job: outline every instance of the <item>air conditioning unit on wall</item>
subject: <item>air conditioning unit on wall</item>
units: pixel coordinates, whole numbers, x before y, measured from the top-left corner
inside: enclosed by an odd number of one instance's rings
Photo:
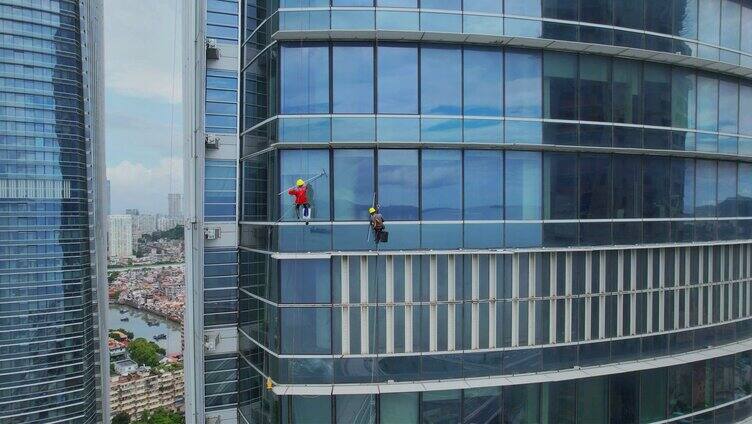
[[[207,60],[220,60],[220,51],[218,47],[216,39],[206,39],[206,56]]]

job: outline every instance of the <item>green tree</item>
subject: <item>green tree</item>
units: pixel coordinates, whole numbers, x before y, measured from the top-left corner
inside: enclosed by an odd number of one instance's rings
[[[130,416],[127,413],[123,412],[118,412],[113,418],[111,422],[111,424],[130,424],[131,422]]]
[[[185,420],[184,416],[178,413],[162,408],[154,409],[156,410],[144,412],[140,418],[132,423],[134,424],[184,424]]]
[[[153,368],[159,364],[159,353],[165,351],[156,344],[156,343],[148,341],[143,338],[138,338],[129,343],[127,350],[131,359],[140,365],[145,365]]]

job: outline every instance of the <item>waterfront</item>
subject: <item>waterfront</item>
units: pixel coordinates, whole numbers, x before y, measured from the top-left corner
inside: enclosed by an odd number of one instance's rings
[[[109,304],[108,315],[108,325],[110,329],[122,328],[133,333],[135,338],[142,337],[154,342],[153,336],[162,333],[166,334],[167,338],[155,342],[166,350],[168,354],[175,353],[180,353],[182,349],[181,334],[182,336],[182,327],[178,324],[168,320],[155,314],[140,310],[131,307],[115,304]],[[154,326],[149,326],[146,320],[159,324]],[[124,317],[128,317],[130,321],[124,322],[120,321]],[[120,314],[121,309],[128,312]]]

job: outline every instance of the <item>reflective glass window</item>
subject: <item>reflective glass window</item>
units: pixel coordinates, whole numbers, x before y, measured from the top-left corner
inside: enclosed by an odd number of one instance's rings
[[[718,131],[718,106],[719,102],[718,81],[719,80],[700,75],[697,79],[698,88],[697,115],[697,128],[701,130],[714,131]]]
[[[699,11],[698,16],[699,20],[698,27],[698,32],[699,40],[714,45],[718,45],[720,41],[721,0],[699,0]]]
[[[281,351],[285,354],[329,354],[331,350],[331,309],[327,308],[280,308],[281,318]]]
[[[541,154],[536,152],[507,151],[505,155],[505,220],[534,220],[541,219]]]
[[[393,114],[418,114],[418,51],[417,46],[407,44],[401,45],[379,45],[377,50],[378,54],[378,113]]]
[[[577,92],[577,75],[578,71],[577,62],[578,64],[577,55],[564,53],[552,52],[544,52],[543,97],[544,117],[552,119],[577,119],[577,110],[576,106]]]
[[[716,217],[716,212],[717,166],[716,161],[698,160],[696,164],[696,193],[695,216],[700,217]]]
[[[384,7],[397,7],[412,8],[416,8],[418,4],[417,0],[377,0],[377,5]]]
[[[540,16],[541,12],[541,7],[540,0],[504,0],[504,13],[510,15],[533,16]]]
[[[653,370],[647,370],[640,372],[641,383],[640,386],[640,422],[654,422],[662,420],[666,418],[666,409],[668,393],[667,378],[667,369],[655,369]]]
[[[598,219],[611,218],[611,156],[604,154],[581,154],[579,159],[579,218],[584,219]]]
[[[717,212],[719,217],[733,217],[738,215],[737,210],[737,164],[734,162],[722,161],[718,163],[718,177],[717,200],[718,208]]]
[[[543,219],[572,219],[577,217],[577,155],[573,153],[560,153],[546,152],[543,156]]]
[[[694,72],[685,68],[676,67],[672,69],[672,97],[671,101],[672,111],[672,127],[687,128],[691,129],[695,128],[696,114],[696,76]]]
[[[638,29],[643,29],[644,25],[644,17],[643,0],[632,0],[628,1],[617,1],[613,3],[614,13],[614,21],[613,23],[615,26]]]
[[[467,389],[463,391],[463,418],[462,422],[471,423],[489,423],[500,422],[501,416],[501,391],[499,387],[491,387],[487,388],[481,388]]]
[[[341,423],[376,424],[376,412],[375,408],[376,404],[376,395],[338,395],[335,397],[336,413],[336,422]]]
[[[738,193],[737,198],[739,210],[739,216],[752,216],[752,165],[748,163],[738,163]]]
[[[671,190],[670,195],[671,217],[692,217],[694,213],[695,166],[694,160],[690,159],[671,158]]]
[[[422,175],[421,182],[422,220],[457,220],[462,219],[462,173],[461,152],[457,150],[427,150],[422,150],[421,171]]]
[[[326,303],[331,302],[330,286],[331,288],[330,267],[329,260],[284,260],[280,262],[280,281],[281,301],[284,303]]]
[[[378,153],[378,201],[381,213],[390,220],[415,220],[419,219],[418,208],[419,201],[418,176],[418,151],[403,149],[398,150],[380,149]]]
[[[464,220],[490,220],[503,218],[503,156],[501,151],[491,150],[465,150],[464,155]]]
[[[479,12],[499,14],[502,12],[502,0],[474,0],[472,1],[465,1],[463,5],[464,11],[473,12]]]
[[[373,46],[343,45],[334,45],[333,50],[333,113],[373,113],[374,108],[373,65]]]
[[[580,20],[584,22],[588,22],[608,25],[612,23],[612,0],[580,0]]]
[[[421,110],[423,114],[446,115],[460,115],[462,100],[462,73],[461,50],[455,47],[445,47],[432,46],[421,48]]]
[[[610,421],[621,423],[636,423],[638,408],[634,407],[638,403],[639,373],[635,372],[628,373],[616,374],[609,376],[609,399]]]
[[[636,61],[615,59],[613,62],[613,122],[636,124],[641,123],[641,108],[642,100],[641,96],[642,86],[642,63]]]
[[[331,423],[332,419],[331,396],[290,396],[291,402],[291,420],[294,424],[311,422],[322,423]]]
[[[684,38],[693,39],[697,39],[698,9],[697,0],[674,0],[674,14],[673,12],[674,29],[673,34]]]
[[[580,78],[579,115],[581,120],[592,121],[610,121],[612,108],[611,97],[611,59],[602,56],[580,55]]]
[[[380,415],[379,420],[380,424],[418,424],[419,420],[419,410],[418,399],[419,393],[400,393],[390,394],[384,393],[380,395],[379,403],[380,409]]]
[[[463,106],[465,115],[492,116],[502,116],[503,101],[502,92],[502,67],[503,59],[502,52],[496,49],[465,48],[464,53],[464,101]]]
[[[592,378],[581,379],[576,381],[577,389],[577,423],[582,424],[608,422],[608,404],[607,400],[608,394],[607,388],[608,382],[608,377],[596,377]]]
[[[312,215],[313,220],[329,221],[330,217],[329,162],[329,150],[320,150],[283,150],[279,153],[281,157],[280,184],[281,189],[294,187],[297,179],[309,180],[315,177],[308,185],[308,190],[307,194],[313,210]],[[296,220],[291,197],[286,194],[280,196],[280,213],[283,220]]]
[[[740,111],[739,115],[740,119],[739,126],[739,131],[741,134],[752,135],[752,85],[742,84],[740,86]]]
[[[735,134],[738,133],[739,103],[739,85],[736,81],[730,80],[721,80],[719,84],[719,111],[718,115],[719,119],[719,132],[723,132]]]
[[[508,49],[505,53],[505,93],[505,115],[512,117],[540,117],[542,110],[541,80],[542,76],[541,63],[541,55],[538,53],[520,50]]]
[[[647,125],[667,126],[671,126],[671,68],[664,65],[644,63],[644,106],[643,123]]]
[[[461,10],[462,0],[421,0],[420,4],[421,8],[428,9],[454,10]]]
[[[645,30],[659,33],[670,34],[672,29],[672,11],[673,7],[672,0],[650,0],[645,3]]]
[[[374,163],[373,150],[367,149],[335,149],[333,163],[334,169],[334,184],[333,188],[334,200],[334,219],[339,220],[364,220],[368,218],[368,209],[372,206],[374,189]]]
[[[283,114],[296,114],[329,113],[329,46],[309,45],[302,47],[295,47],[283,45],[281,49],[282,60],[281,65],[281,110]]]
[[[568,0],[542,0],[542,9],[543,17],[556,19],[577,21],[578,17],[578,5],[576,1]]]
[[[664,157],[644,156],[643,179],[643,218],[664,218],[669,217],[669,159]]]
[[[423,423],[454,423],[461,422],[461,418],[460,414],[461,408],[461,390],[448,390],[446,391],[430,391],[422,392],[421,397],[421,414]]]
[[[524,384],[524,385],[505,386],[502,391],[504,420],[505,423],[540,423],[540,384]]]
[[[752,53],[752,2],[749,0],[745,0],[742,5],[741,29],[741,33],[740,40],[741,38],[740,48],[742,51]]]
[[[740,0],[722,0],[721,27],[721,39],[720,43],[722,46],[737,50],[740,48],[741,16],[741,7]]]

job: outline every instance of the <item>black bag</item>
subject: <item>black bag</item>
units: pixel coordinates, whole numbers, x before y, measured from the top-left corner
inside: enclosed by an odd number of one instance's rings
[[[385,231],[382,231],[379,236],[379,242],[383,243],[387,243],[388,241],[388,237],[389,233]]]

